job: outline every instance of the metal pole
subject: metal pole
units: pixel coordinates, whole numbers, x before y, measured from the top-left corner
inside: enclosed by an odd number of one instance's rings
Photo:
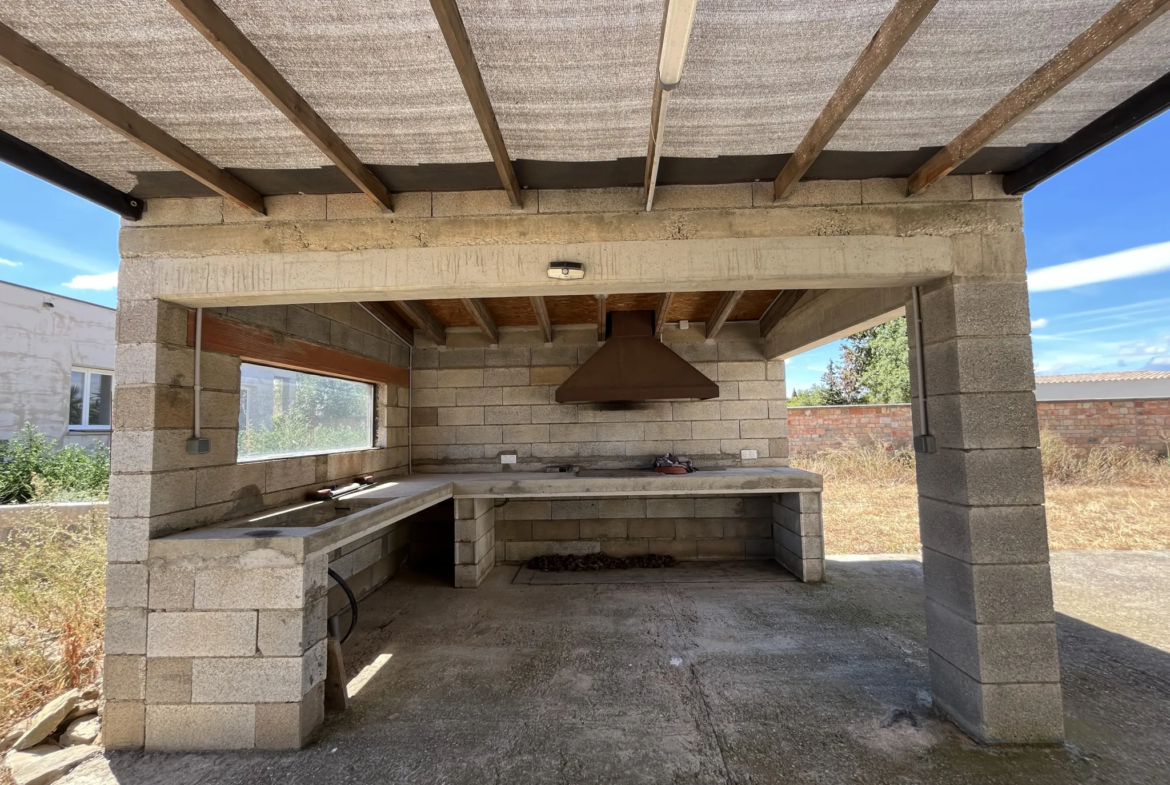
[[[921,433],[914,436],[913,442],[915,451],[919,453],[933,453],[935,449],[935,441],[933,436],[929,435],[929,424],[926,401],[925,365],[923,339],[923,327],[921,315],[921,308],[920,291],[918,286],[911,287],[915,336],[915,345],[916,367],[918,382],[918,405]]]

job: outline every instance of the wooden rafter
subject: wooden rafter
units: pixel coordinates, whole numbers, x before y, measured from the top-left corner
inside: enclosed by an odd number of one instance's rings
[[[476,298],[461,298],[462,302],[476,323],[493,344],[499,344],[499,331],[494,319],[488,311],[482,299]]]
[[[606,315],[607,311],[606,304],[606,294],[599,294],[597,297],[597,316],[598,340],[603,342],[606,338]]]
[[[358,304],[397,337],[409,345],[414,346],[413,330],[388,304],[381,302],[362,302]]]
[[[658,75],[657,63],[661,60],[669,0],[663,3],[663,13],[659,40],[658,57],[655,61],[656,65],[652,101],[648,148],[644,178],[644,193],[647,213],[652,209],[653,200],[660,158],[664,116],[670,93],[663,90]]]
[[[183,17],[202,34],[266,97],[362,191],[388,212],[392,209],[390,193],[386,187],[364,164],[223,11],[211,0],[167,0]]]
[[[909,192],[916,195],[952,171],[1010,127],[1028,114],[1170,8],[1170,0],[1122,0],[996,104],[911,175],[909,179]]]
[[[476,60],[456,0],[431,0],[432,7],[463,84],[508,197],[514,208],[522,208],[522,198],[519,184]]]
[[[261,195],[244,183],[215,165],[26,39],[7,26],[0,24],[0,62],[141,147],[210,188],[246,208],[262,214],[266,211]]]
[[[790,312],[807,290],[799,289],[788,289],[780,292],[760,318],[759,323],[759,328],[761,336],[768,334],[784,316]]]
[[[774,185],[774,199],[784,199],[803,176],[869,90],[894,59],[939,0],[898,0],[821,112],[776,179]]]
[[[438,345],[446,345],[446,331],[444,326],[423,302],[418,300],[396,301],[396,305],[412,320],[419,329]]]
[[[735,306],[744,293],[743,291],[731,291],[723,293],[706,322],[706,339],[713,339],[721,329]]]
[[[552,326],[546,303],[543,297],[539,296],[534,296],[529,298],[537,323],[541,330],[546,343],[551,343],[553,340],[553,333]]]
[[[667,321],[670,308],[675,296],[674,292],[667,292],[659,295],[659,298],[656,310],[654,332],[655,336],[661,335]]]

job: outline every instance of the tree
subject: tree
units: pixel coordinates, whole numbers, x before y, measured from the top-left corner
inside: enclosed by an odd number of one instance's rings
[[[795,391],[788,404],[795,406],[840,405],[872,403],[905,403],[910,401],[907,334],[905,318],[899,318],[885,324],[856,333],[844,340],[839,359],[830,362],[820,384],[806,390]]]

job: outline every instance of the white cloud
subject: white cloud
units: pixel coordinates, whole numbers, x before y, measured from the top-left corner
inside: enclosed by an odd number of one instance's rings
[[[1033,271],[1028,274],[1028,285],[1031,292],[1063,290],[1091,284],[1137,277],[1170,270],[1170,242],[1139,247],[1079,261],[1056,265]]]
[[[1049,324],[1048,319],[1044,318],[1039,318],[1031,321],[1031,325],[1032,329],[1040,329],[1045,327]]]
[[[15,267],[22,266],[22,263],[13,261],[5,258],[0,258],[0,266]]]
[[[80,275],[76,276],[70,281],[63,284],[66,288],[99,291],[106,291],[117,288],[118,274],[116,270],[111,272],[92,275]]]
[[[95,273],[110,265],[111,261],[102,261],[59,244],[55,240],[29,228],[4,220],[0,220],[0,246],[27,256],[31,256],[84,272]]]

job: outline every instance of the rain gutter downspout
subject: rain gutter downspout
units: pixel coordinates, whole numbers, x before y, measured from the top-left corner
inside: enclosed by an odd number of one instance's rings
[[[925,365],[924,354],[920,291],[918,286],[912,286],[911,290],[913,310],[913,318],[915,334],[915,347],[916,367],[918,382],[918,394],[917,398],[921,433],[914,436],[913,441],[915,453],[935,453],[935,439],[930,433],[926,401]]]

